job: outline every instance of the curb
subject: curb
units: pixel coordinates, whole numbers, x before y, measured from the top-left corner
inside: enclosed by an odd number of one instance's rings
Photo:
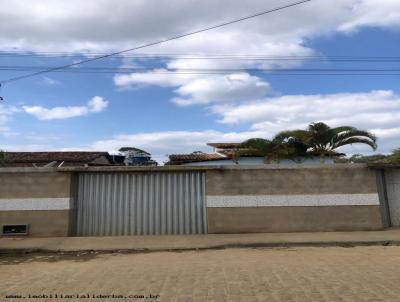
[[[70,254],[93,253],[105,254],[118,253],[140,253],[163,252],[175,252],[198,251],[226,249],[239,248],[279,248],[302,247],[339,247],[348,248],[360,246],[400,246],[400,240],[380,240],[376,241],[338,241],[316,242],[277,242],[255,243],[231,243],[198,247],[183,247],[161,248],[140,248],[118,249],[87,249],[67,250],[59,249],[35,248],[0,248],[0,255],[11,254],[32,254],[36,253],[57,254]]]

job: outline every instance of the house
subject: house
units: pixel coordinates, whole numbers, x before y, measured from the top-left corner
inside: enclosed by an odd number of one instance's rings
[[[0,159],[0,166],[5,167],[51,167],[74,166],[106,166],[115,165],[110,155],[106,152],[84,152],[78,151],[80,152],[4,152],[2,161]]]
[[[170,165],[200,166],[206,165],[232,165],[241,164],[245,165],[254,164],[264,164],[264,157],[258,152],[254,150],[239,148],[240,143],[208,143],[207,145],[213,148],[213,153],[194,152],[189,154],[177,154],[169,155],[169,161],[165,164]],[[236,156],[240,153],[240,157]]]
[[[214,149],[212,153],[195,152],[188,154],[175,154],[169,155],[169,160],[166,165],[203,166],[218,165],[259,165],[268,164],[265,162],[265,158],[258,150],[244,148],[240,148],[240,143],[234,143],[208,143],[206,144]],[[302,160],[300,163],[305,164],[319,164],[319,157],[313,157]],[[295,164],[294,160],[280,160],[280,164]],[[328,164],[333,164],[333,159],[328,157],[325,162]]]

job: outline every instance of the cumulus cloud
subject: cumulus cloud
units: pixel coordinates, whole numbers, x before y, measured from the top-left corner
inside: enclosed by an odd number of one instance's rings
[[[177,98],[173,101],[179,105],[183,106],[197,104],[206,104],[214,102],[220,102],[243,101],[259,98],[265,96],[270,89],[269,84],[256,76],[252,76],[247,73],[240,73],[236,74],[233,74],[221,76],[215,76],[197,79],[195,79],[183,85],[174,91],[182,98]]]
[[[162,68],[160,69],[155,69],[149,72],[140,73],[124,74],[117,74],[114,78],[114,83],[119,87],[130,87],[145,86],[149,86],[174,87],[186,84],[190,81],[199,77],[193,74],[189,74],[169,72],[168,70]]]
[[[48,108],[40,106],[23,106],[22,108],[26,113],[34,116],[40,120],[68,119],[69,118],[87,115],[91,113],[97,113],[105,110],[108,105],[108,101],[101,97],[95,96],[84,106],[71,106]]]
[[[190,0],[185,1],[175,0],[167,0],[160,6],[157,0],[119,0],[117,4],[111,0],[76,0],[64,1],[63,5],[51,0],[3,0],[0,9],[0,19],[2,31],[1,46],[11,48],[24,48],[33,50],[60,51],[67,49],[79,51],[94,51],[127,48],[144,43],[200,28],[209,25],[219,23],[289,3],[276,0],[266,2],[262,0],[252,0],[250,6],[247,2],[224,0],[217,1],[209,0],[202,1]],[[201,35],[196,38],[178,40],[169,44],[173,48],[167,50],[203,50],[218,49],[222,44],[229,51],[247,49],[262,50],[265,46],[275,49],[274,44],[277,40],[299,46],[302,38],[308,35],[318,35],[344,28],[351,29],[366,25],[371,26],[399,26],[398,13],[400,8],[398,0],[340,0],[334,1],[316,0],[309,3],[290,8],[282,11]],[[215,49],[209,42],[215,42]],[[205,37],[209,39],[203,42]]]
[[[280,128],[290,126],[302,125],[312,121],[322,120],[334,125],[344,124],[351,124],[358,125],[362,127],[397,126],[400,119],[400,96],[391,91],[381,90],[362,93],[343,93],[319,95],[287,95],[264,99],[250,103],[227,107],[223,107],[214,106],[213,112],[221,116],[220,122],[226,124],[231,124],[250,123],[252,127],[257,129],[264,128]]]
[[[352,9],[353,18],[346,21],[341,24],[338,28],[340,31],[350,32],[364,26],[391,27],[400,27],[400,2],[396,0],[364,0],[355,2]]]
[[[90,112],[95,113],[100,112],[106,109],[108,105],[108,101],[106,101],[103,97],[97,96],[95,96],[89,101],[87,106],[88,112]]]
[[[237,101],[245,101],[264,97],[271,89],[269,83],[258,77],[244,72],[225,75],[204,75],[184,74],[167,72],[165,69],[158,69],[153,72],[139,73],[135,73],[127,75],[116,75],[113,80],[117,86],[124,87],[137,87],[143,85],[154,85],[164,87],[179,87],[174,90],[176,97],[171,101],[180,106],[185,106],[197,104],[221,103]]]

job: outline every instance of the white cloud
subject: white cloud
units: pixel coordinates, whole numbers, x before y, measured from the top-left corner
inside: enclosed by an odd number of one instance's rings
[[[239,74],[234,74],[219,76],[210,76],[193,80],[183,85],[174,91],[181,97],[174,100],[175,103],[182,106],[197,104],[206,104],[216,102],[221,102],[244,101],[264,97],[270,89],[269,84],[256,76],[252,76],[246,73],[237,73]]]
[[[40,106],[24,106],[22,107],[25,112],[34,116],[40,120],[66,119],[69,118],[87,115],[91,113],[95,113],[103,111],[108,105],[108,101],[104,100],[102,97],[96,96],[91,99],[86,106],[69,106],[61,107],[47,108]]]
[[[262,79],[256,76],[253,76],[245,72],[225,75],[203,75],[172,73],[168,72],[164,69],[159,69],[152,72],[140,73],[134,73],[127,75],[116,75],[113,80],[117,86],[124,87],[137,87],[143,85],[155,85],[163,87],[179,87],[174,91],[177,96],[171,101],[180,106],[185,106],[197,104],[205,104],[222,102],[243,101],[264,97],[269,92],[271,92],[270,85]]]
[[[198,77],[192,74],[186,74],[169,72],[165,69],[156,69],[149,72],[141,73],[123,74],[119,74],[114,77],[114,82],[117,86],[122,87],[131,87],[147,85],[154,85],[164,87],[174,87],[178,86],[183,85]]]
[[[2,0],[0,7],[0,25],[2,29],[0,44],[2,49],[19,49],[37,51],[89,51],[93,52],[125,49],[178,34],[195,30],[289,3],[276,0],[253,0],[250,5],[246,1],[214,0],[195,1],[164,0],[161,8],[157,0],[119,0],[117,5],[113,0],[75,0],[65,1],[61,4],[51,0]],[[400,2],[396,0],[339,0],[335,1],[315,0],[308,3],[215,30],[148,48],[145,52],[162,53],[194,53],[205,54],[220,53],[274,56],[279,55],[310,55],[313,51],[304,45],[305,39],[340,31],[349,31],[365,26],[396,27],[400,25],[399,19]],[[169,68],[220,67],[226,66],[227,61],[188,60],[178,60],[167,62]],[[248,59],[236,66],[252,66],[261,64]],[[286,66],[293,63],[281,62],[268,62],[268,66]]]
[[[349,32],[364,26],[392,27],[396,27],[400,26],[400,1],[396,0],[364,0],[362,1],[358,1],[353,5],[352,10],[353,18],[346,21],[337,28],[340,30]]]
[[[254,129],[267,128],[279,128],[296,125],[304,125],[311,121],[322,120],[334,125],[346,123],[369,128],[377,127],[382,125],[389,126],[397,125],[400,118],[400,97],[391,91],[373,91],[365,93],[344,93],[320,95],[288,95],[264,99],[250,103],[227,107],[221,107],[215,106],[213,109],[215,113],[221,116],[220,122],[226,124],[233,124],[248,123],[252,124]]]
[[[103,98],[99,96],[95,96],[89,101],[87,107],[89,112],[95,113],[100,112],[106,109],[108,105],[108,101],[107,101]]]
[[[253,0],[250,4],[244,1],[214,0],[195,1],[165,0],[161,6],[157,0],[119,0],[117,4],[112,0],[69,0],[62,3],[50,0],[1,0],[0,16],[2,32],[1,47],[41,50],[63,51],[67,49],[80,51],[89,50],[95,51],[127,48],[147,42],[190,31],[286,4],[292,2]],[[274,44],[281,40],[282,46],[293,44],[297,48],[305,36],[323,34],[344,28],[348,30],[362,26],[399,26],[399,4],[398,0],[340,0],[334,1],[317,0],[304,4],[197,36],[172,42],[167,50],[186,50],[208,51],[221,49],[231,52],[233,48],[238,51],[245,49],[262,51],[264,47],[275,49]],[[210,44],[211,40],[216,45]],[[284,46],[279,48],[285,50]]]

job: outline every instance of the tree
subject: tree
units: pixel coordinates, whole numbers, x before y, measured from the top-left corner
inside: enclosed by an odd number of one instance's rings
[[[333,128],[321,122],[320,122],[310,124],[306,130],[296,130],[284,131],[278,134],[277,136],[283,139],[292,140],[300,142],[307,146],[307,154],[316,155],[320,157],[320,162],[324,164],[326,155],[339,155],[335,150],[340,147],[356,143],[368,144],[374,151],[377,147],[375,135],[367,131],[358,129],[350,126],[344,126]]]
[[[400,163],[400,148],[398,148],[394,150],[393,149],[390,161],[392,163]]]
[[[138,166],[156,166],[157,162],[151,159],[151,154],[141,149],[133,147],[121,147],[119,150],[125,157],[124,163],[127,165]]]
[[[301,157],[305,158],[307,149],[305,145],[301,142],[295,139],[288,139],[279,136],[275,136],[272,140],[257,138],[250,139],[240,144],[237,150],[238,157],[240,154],[240,149],[246,148],[248,149],[257,151],[260,154],[264,156],[266,163],[271,163],[273,160],[279,163],[281,159],[290,159],[296,161],[302,160]]]
[[[138,154],[151,156],[149,155],[151,154],[141,149],[133,147],[121,147],[118,151],[124,154]]]

